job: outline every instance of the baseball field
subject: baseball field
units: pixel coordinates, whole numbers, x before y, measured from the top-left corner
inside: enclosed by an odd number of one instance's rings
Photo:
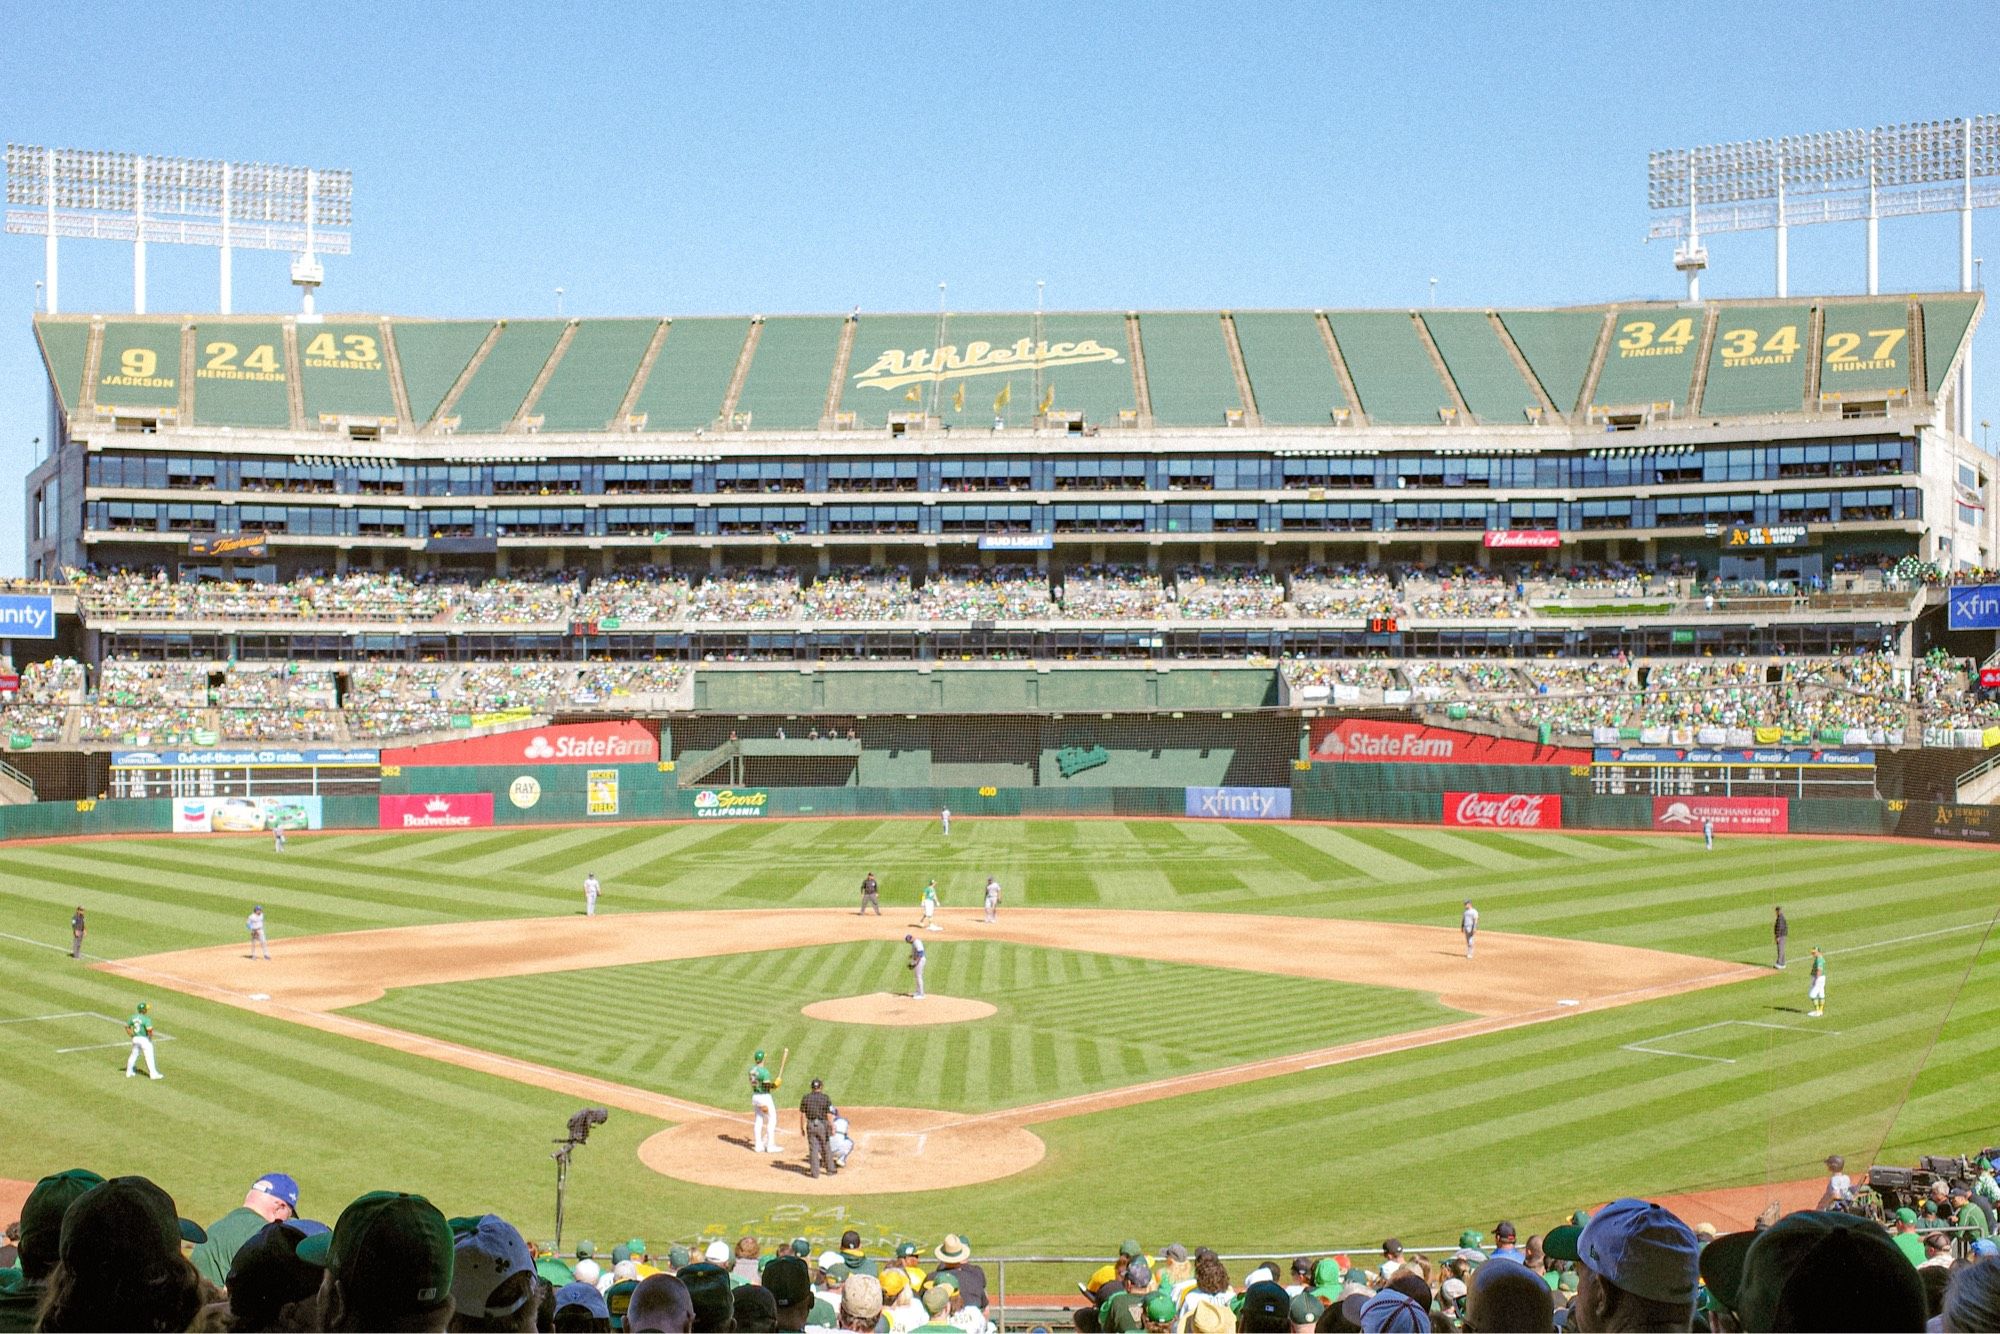
[[[220,1216],[259,1171],[292,1172],[314,1217],[373,1187],[422,1191],[453,1214],[497,1210],[538,1236],[553,1231],[552,1141],[581,1104],[613,1109],[574,1162],[567,1234],[677,1240],[750,1231],[926,1238],[965,1231],[982,1252],[1098,1251],[1125,1234],[1235,1247],[1443,1241],[1502,1216],[1545,1218],[1622,1193],[1662,1195],[1810,1178],[1827,1152],[1895,1163],[2000,1141],[1991,1099],[2000,953],[1990,940],[2000,867],[1990,850],[1886,841],[1669,837],[1148,821],[960,821],[947,841],[931,821],[853,820],[296,836],[282,855],[264,838],[150,838],[0,847],[1,1177],[23,1179],[75,1165],[167,1181],[194,1217]],[[796,1100],[815,1074],[850,1115],[860,1147],[845,1174],[815,1183],[800,1173]],[[744,1073],[756,1048],[789,1055],[779,1103],[785,1155],[752,1155]],[[918,889],[934,874],[944,895],[922,1003],[903,998]],[[145,998],[159,1026],[162,1082],[123,1079],[123,1017]],[[1806,955],[1818,944],[1829,957],[1828,1015],[1806,1016]],[[241,921],[253,902],[267,909],[273,960],[247,960]],[[1791,968],[1770,967],[1773,905],[1791,918]],[[883,917],[856,917],[858,881],[870,870],[882,881]],[[1476,957],[1468,960],[1457,928],[1463,899],[1482,913]],[[1005,887],[999,923],[980,921],[979,890],[990,873]],[[85,961],[68,959],[70,911],[89,912]],[[605,886],[598,918],[584,918],[581,883],[593,871]]]

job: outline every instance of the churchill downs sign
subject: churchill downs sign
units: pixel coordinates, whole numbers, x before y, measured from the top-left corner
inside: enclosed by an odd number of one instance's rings
[[[857,387],[891,390],[913,384],[1105,362],[1122,363],[1124,359],[1117,350],[1092,339],[1053,343],[1023,338],[1009,345],[997,346],[984,341],[970,341],[962,349],[956,345],[910,351],[895,349],[884,350],[874,363],[853,377]]]

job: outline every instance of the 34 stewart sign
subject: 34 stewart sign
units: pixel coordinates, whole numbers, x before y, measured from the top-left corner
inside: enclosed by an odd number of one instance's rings
[[[1589,750],[1537,745],[1531,742],[1404,722],[1373,719],[1342,718],[1315,720],[1310,735],[1309,759],[1317,762],[1513,764],[1584,765],[1592,760]]]
[[[1557,794],[1497,794],[1447,791],[1444,795],[1443,824],[1449,827],[1495,828],[1500,829],[1561,828],[1561,797]]]

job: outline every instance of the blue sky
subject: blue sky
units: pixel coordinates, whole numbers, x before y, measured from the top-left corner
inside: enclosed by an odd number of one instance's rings
[[[934,309],[941,280],[954,310],[1027,308],[1042,278],[1050,309],[1420,305],[1435,275],[1440,305],[1558,304],[1682,294],[1666,244],[1645,245],[1645,158],[1649,148],[2000,111],[1982,52],[2000,35],[2000,8],[1941,4],[1846,10],[1789,4],[1200,5],[1152,4],[588,5],[42,5],[9,0],[8,44],[0,59],[0,135],[27,143],[349,167],[355,172],[355,255],[328,258],[322,309],[436,315],[549,315],[560,285],[569,315]],[[18,479],[45,430],[45,383],[28,324],[43,260],[38,238],[0,237],[0,462]],[[1957,286],[1956,218],[1883,223],[1884,292]],[[1861,227],[1796,228],[1791,244],[1793,295],[1862,290]],[[62,255],[65,311],[130,310],[130,247],[68,242]],[[152,311],[214,310],[215,252],[154,245],[148,254]],[[1771,295],[1770,235],[1714,237],[1705,296]],[[235,263],[238,311],[295,309],[286,256],[240,252]],[[2000,338],[1985,335],[1975,371],[1978,416],[2000,416]],[[19,489],[0,496],[0,572],[22,566]],[[2000,260],[2000,213],[1976,219],[1974,252]]]

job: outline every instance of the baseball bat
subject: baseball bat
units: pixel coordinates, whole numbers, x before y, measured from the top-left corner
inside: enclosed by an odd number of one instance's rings
[[[789,1048],[785,1047],[781,1054],[781,1061],[777,1079],[781,1082],[789,1055]]]

